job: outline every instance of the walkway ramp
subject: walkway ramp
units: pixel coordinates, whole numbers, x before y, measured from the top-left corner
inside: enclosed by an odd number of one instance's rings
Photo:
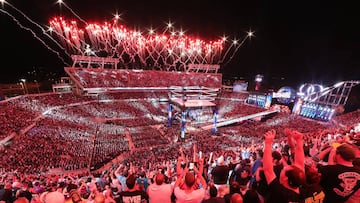
[[[225,121],[220,122],[216,124],[216,127],[226,126],[235,123],[240,122],[246,120],[247,120],[261,116],[270,115],[268,114],[276,113],[279,111],[277,110],[268,110],[266,111],[265,111],[249,115],[233,119]],[[212,129],[214,126],[214,124],[210,125],[204,126],[201,128],[205,130]]]

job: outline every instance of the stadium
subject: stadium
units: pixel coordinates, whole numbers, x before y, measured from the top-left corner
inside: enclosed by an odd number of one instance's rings
[[[256,80],[256,86],[253,90],[249,88],[247,82],[238,81],[230,86],[223,85],[221,67],[228,62],[244,42],[254,34],[250,30],[241,42],[227,43],[225,39],[215,40],[210,42],[191,38],[180,33],[173,33],[170,26],[166,33],[142,35],[125,27],[106,24],[101,26],[88,25],[86,31],[61,18],[56,18],[49,22],[58,41],[67,51],[72,62],[63,68],[67,75],[62,78],[62,83],[53,84],[52,91],[44,93],[30,93],[25,83],[20,85],[25,94],[0,101],[0,121],[1,186],[10,183],[13,191],[20,189],[15,183],[26,185],[31,182],[42,188],[42,192],[30,191],[40,197],[43,192],[53,192],[65,185],[77,184],[80,197],[86,202],[92,196],[91,183],[96,184],[100,192],[105,191],[105,184],[115,190],[111,196],[115,202],[123,202],[120,188],[112,180],[118,179],[113,174],[125,176],[120,170],[130,172],[140,179],[142,172],[150,180],[160,173],[166,174],[169,184],[177,182],[179,156],[183,157],[185,162],[194,162],[204,170],[204,176],[209,184],[214,181],[212,171],[222,161],[234,171],[255,161],[257,151],[264,149],[264,135],[271,130],[278,132],[273,144],[273,150],[279,150],[285,157],[288,138],[285,128],[301,132],[304,145],[315,149],[319,152],[313,157],[319,156],[323,147],[336,143],[340,137],[343,143],[351,143],[359,152],[360,140],[360,109],[345,111],[353,100],[352,89],[357,88],[360,81],[344,81],[325,87],[315,84],[304,84],[297,90],[286,87],[275,90],[260,91],[261,80]],[[67,191],[63,195],[74,202],[74,196]],[[359,189],[359,178],[356,185],[351,189]],[[357,191],[352,191],[346,198],[352,196]],[[79,190],[85,185],[85,192]],[[0,200],[6,200],[4,194]],[[228,181],[225,185],[232,186]],[[125,188],[124,181],[121,186]]]

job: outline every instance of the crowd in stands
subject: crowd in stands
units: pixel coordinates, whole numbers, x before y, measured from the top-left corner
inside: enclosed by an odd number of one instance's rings
[[[167,126],[167,106],[157,100],[140,99],[103,101],[99,98],[81,97],[70,94],[51,94],[36,98],[28,96],[1,103],[0,116],[2,138],[15,130],[16,135],[10,144],[1,151],[0,174],[0,200],[7,203],[20,202],[46,203],[83,202],[113,202],[117,203],[140,202],[154,203],[159,202],[229,202],[260,203],[283,202],[344,202],[351,203],[360,201],[360,133],[355,128],[360,122],[360,110],[337,116],[328,122],[320,122],[290,114],[281,112],[262,121],[248,121],[220,128],[215,136],[211,130],[195,129],[186,133],[186,139],[180,139],[180,125]],[[217,101],[219,109],[219,120],[226,120],[260,112],[265,109],[248,105],[243,102],[229,99],[221,99]],[[20,130],[32,124],[31,128],[24,132]],[[57,174],[55,169],[64,169]],[[86,169],[77,173],[76,169]]]
[[[158,100],[165,99],[165,100],[169,98],[169,94],[168,91],[158,90],[154,90],[152,91],[149,90],[145,91],[135,91],[137,92],[131,91],[132,92],[125,91],[120,94],[117,92],[112,93],[110,92],[100,94],[96,97],[100,100],[112,100],[131,99],[145,99],[143,98],[152,99],[156,99]]]
[[[48,94],[39,96],[29,95],[23,96],[5,101],[0,102],[0,120],[2,121],[0,124],[0,138],[4,138],[12,132],[19,132],[23,128],[29,125],[34,122],[32,121],[39,116],[44,112],[52,108],[59,106],[63,106],[69,104],[91,100],[93,98],[84,97],[80,97],[76,95],[72,94]]]
[[[221,74],[207,73],[190,73],[184,74],[181,72],[150,71],[115,69],[105,69],[83,68],[66,68],[65,71],[74,79],[78,82],[80,87],[87,88],[99,88],[122,87],[169,87],[169,83],[173,86],[200,86],[220,88],[222,84],[222,78]]]

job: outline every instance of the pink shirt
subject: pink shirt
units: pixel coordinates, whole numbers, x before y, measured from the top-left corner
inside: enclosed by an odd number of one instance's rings
[[[170,184],[165,184],[159,185],[155,184],[151,184],[147,189],[147,191],[149,198],[149,203],[171,203],[172,187]]]
[[[174,190],[174,193],[176,197],[176,203],[201,203],[201,202],[205,197],[205,189],[203,188],[198,189],[193,191],[190,193],[185,193],[185,190],[182,190],[178,187],[177,186]]]

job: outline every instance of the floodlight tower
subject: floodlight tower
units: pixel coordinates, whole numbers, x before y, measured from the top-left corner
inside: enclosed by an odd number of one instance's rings
[[[28,91],[26,83],[26,79],[20,79],[20,83],[22,87],[25,94],[28,94]]]
[[[263,75],[259,74],[258,73],[255,77],[255,91],[259,91],[261,87],[261,84],[263,80]]]

